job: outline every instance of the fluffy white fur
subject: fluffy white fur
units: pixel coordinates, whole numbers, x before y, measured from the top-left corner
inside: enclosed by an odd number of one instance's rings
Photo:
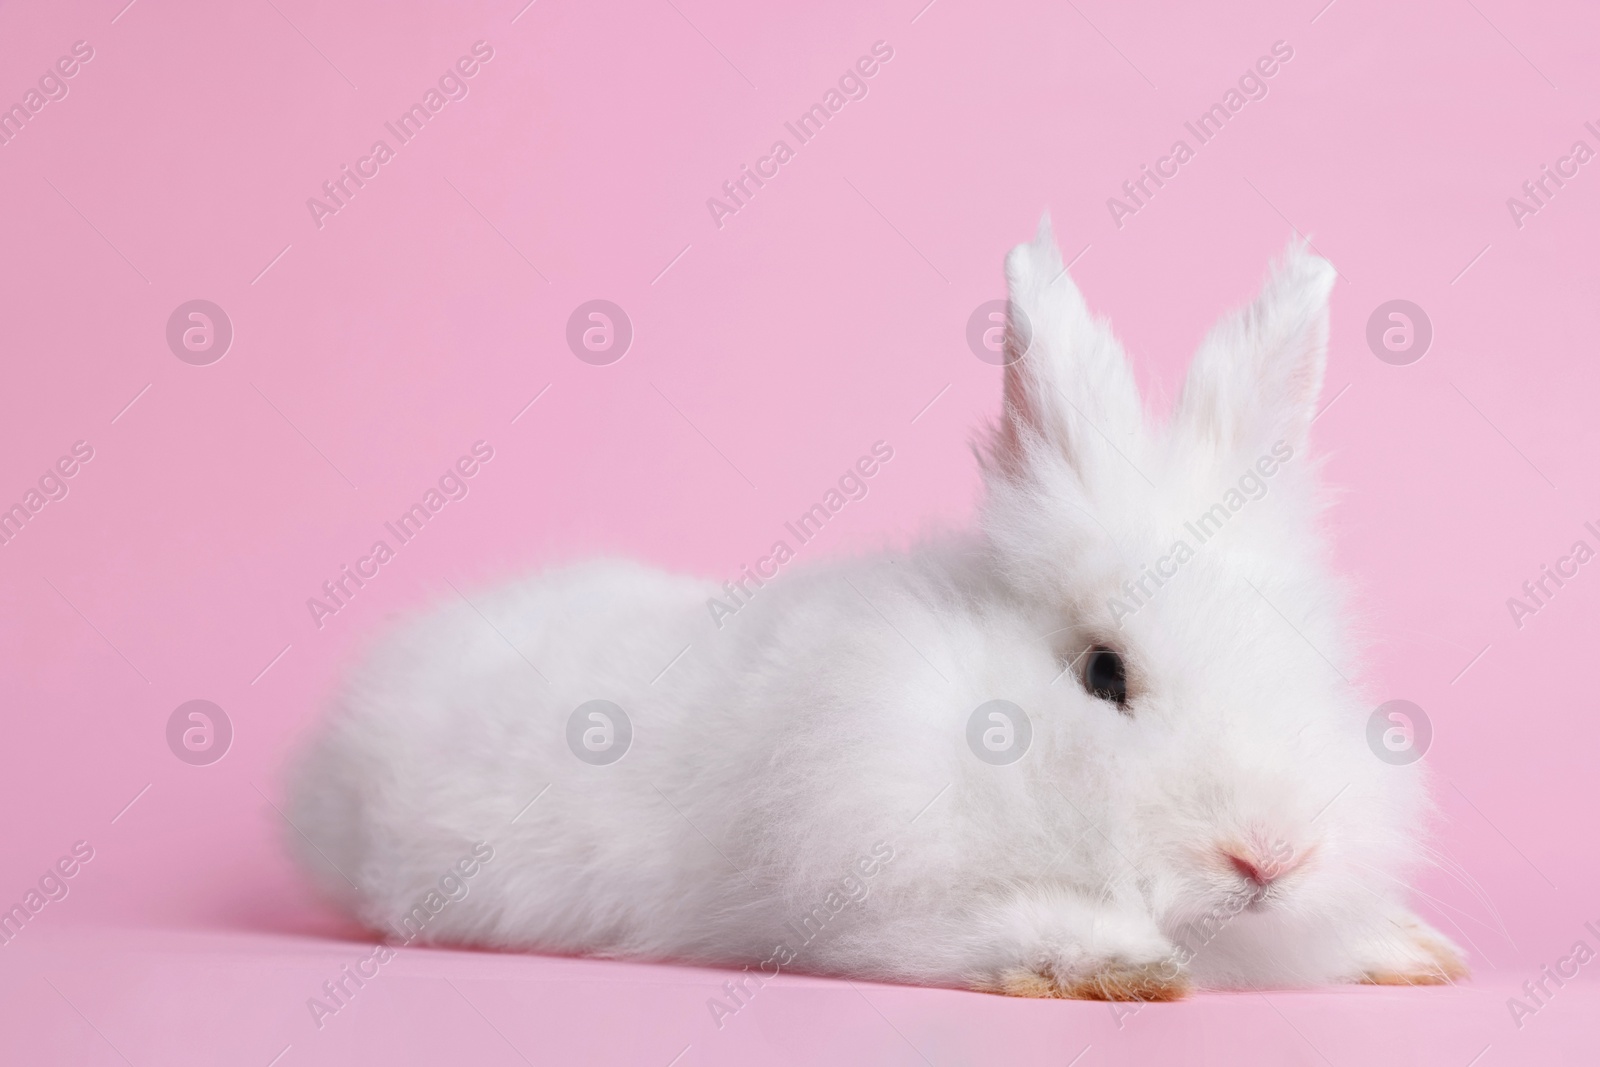
[[[290,814],[303,860],[367,924],[392,927],[480,840],[495,849],[462,898],[431,917],[422,938],[446,943],[815,972],[1040,995],[1171,997],[1190,987],[1306,985],[1334,981],[1442,981],[1463,973],[1457,949],[1410,914],[1403,901],[1425,809],[1420,770],[1377,760],[1364,738],[1371,703],[1343,677],[1353,672],[1339,592],[1324,566],[1307,435],[1323,380],[1331,266],[1293,244],[1253,304],[1223,320],[1202,345],[1169,425],[1151,426],[1118,343],[1066,276],[1047,221],[1006,259],[1012,309],[1033,324],[1032,349],[1006,369],[1004,415],[982,454],[988,494],[978,531],[895,553],[791,567],[717,630],[705,605],[714,584],[615,560],[582,564],[448,604],[399,628],[351,673],[327,727],[295,770]],[[1119,627],[1110,603],[1178,538],[1277,442],[1294,454],[1252,500]],[[564,741],[568,715],[595,697],[618,702],[634,722],[633,748],[613,766],[580,763]],[[968,716],[995,697],[1020,704],[1033,724],[1032,748],[1013,766],[990,766],[966,746]],[[1095,644],[1123,653],[1134,695],[1126,711],[1085,691],[1078,667]],[[1268,886],[1250,881],[1226,853],[1259,859],[1270,849],[1292,858]],[[867,896],[840,906],[840,883],[876,845],[894,858],[855,882]]]

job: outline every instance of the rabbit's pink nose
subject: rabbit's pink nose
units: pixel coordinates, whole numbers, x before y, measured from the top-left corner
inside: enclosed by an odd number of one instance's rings
[[[1222,853],[1234,870],[1247,881],[1257,886],[1264,887],[1298,867],[1303,857],[1294,853],[1263,855],[1252,850],[1224,848]]]

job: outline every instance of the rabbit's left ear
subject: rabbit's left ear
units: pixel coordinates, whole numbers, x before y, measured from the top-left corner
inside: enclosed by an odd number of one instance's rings
[[[1145,446],[1146,436],[1142,403],[1121,348],[1106,323],[1094,317],[1065,269],[1046,214],[1033,241],[1014,248],[1005,261],[1010,301],[1005,342],[1004,415],[989,456],[991,464],[1011,480],[1028,481],[1048,477],[1047,471],[1064,464],[1084,489],[1137,477],[1130,458]]]
[[[1221,319],[1204,341],[1191,366],[1176,409],[1172,427],[1185,447],[1205,448],[1220,458],[1243,451],[1264,450],[1281,440],[1297,450],[1305,445],[1324,379],[1329,318],[1328,299],[1336,274],[1329,262],[1308,252],[1297,239],[1273,270],[1254,303]]]

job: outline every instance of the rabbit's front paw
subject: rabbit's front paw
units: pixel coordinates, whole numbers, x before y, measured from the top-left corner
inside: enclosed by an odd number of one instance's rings
[[[1445,937],[1413,915],[1404,912],[1393,920],[1390,930],[1367,943],[1361,962],[1361,971],[1356,981],[1365,984],[1390,985],[1427,985],[1450,984],[1467,977],[1469,972],[1459,949]]]
[[[1161,1002],[1178,1000],[1189,994],[1190,984],[1174,958],[1156,962],[1135,963],[1123,960],[1106,960],[1087,971],[1076,970],[1060,973],[1054,968],[1025,967],[1001,974],[996,991],[1013,996],[1116,1001]]]
[[[990,912],[991,961],[972,984],[982,990],[1015,996],[1127,1001],[1170,1001],[1183,997],[1190,984],[1175,946],[1159,931],[1150,917],[1137,908],[1115,908],[1087,901],[1064,889],[1052,888],[1017,895]]]

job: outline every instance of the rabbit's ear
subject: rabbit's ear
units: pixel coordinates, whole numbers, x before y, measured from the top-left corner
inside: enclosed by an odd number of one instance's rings
[[[992,466],[1011,479],[1039,477],[1041,463],[1056,467],[1064,460],[1085,487],[1105,479],[1138,479],[1136,456],[1146,445],[1144,415],[1138,392],[1120,347],[1106,323],[1095,319],[1063,266],[1047,213],[1042,218],[1034,241],[1014,247],[1005,260],[1010,302],[1005,344],[1004,412],[989,458]]]
[[[1265,450],[1281,440],[1296,450],[1304,446],[1324,380],[1329,317],[1328,297],[1337,273],[1327,261],[1309,253],[1299,240],[1293,240],[1253,303],[1223,318],[1210,332],[1194,359],[1179,398],[1173,425],[1183,447],[1207,451],[1216,456],[1230,456],[1242,451]]]

